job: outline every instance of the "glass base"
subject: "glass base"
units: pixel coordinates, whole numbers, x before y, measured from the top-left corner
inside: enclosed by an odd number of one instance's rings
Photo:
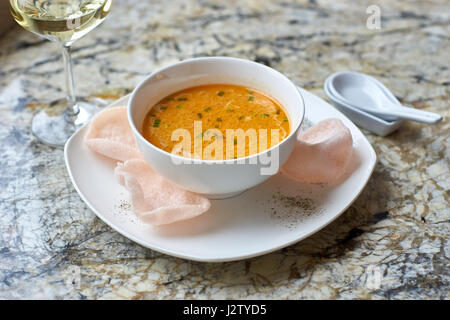
[[[100,110],[103,105],[99,106],[95,104],[83,102],[78,102],[77,104],[79,111],[75,116],[66,111],[59,115],[50,115],[46,112],[44,110],[37,113],[32,120],[32,133],[39,141],[47,145],[55,147],[59,147],[63,146],[76,130],[89,121],[90,118]]]

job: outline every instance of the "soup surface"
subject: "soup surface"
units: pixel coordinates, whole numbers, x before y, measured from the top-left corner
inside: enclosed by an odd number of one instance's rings
[[[163,99],[151,108],[145,118],[142,131],[145,138],[155,146],[169,152],[189,157],[207,160],[217,160],[239,158],[263,151],[277,144],[288,136],[290,131],[290,124],[286,113],[280,103],[261,92],[242,86],[222,84],[215,85],[205,85],[188,88],[173,94]]]

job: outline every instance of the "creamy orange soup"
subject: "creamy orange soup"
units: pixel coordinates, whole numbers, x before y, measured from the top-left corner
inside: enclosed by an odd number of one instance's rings
[[[253,89],[242,86],[222,84],[215,85],[205,85],[188,88],[173,94],[163,99],[153,106],[146,116],[143,126],[143,135],[150,143],[163,150],[185,156],[208,160],[217,160],[238,158],[251,155],[265,150],[275,145],[287,137],[290,131],[290,124],[286,113],[280,103],[268,95]]]

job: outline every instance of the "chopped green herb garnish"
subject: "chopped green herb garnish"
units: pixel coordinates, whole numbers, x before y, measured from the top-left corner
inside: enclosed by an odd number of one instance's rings
[[[164,124],[164,128],[168,128],[168,125],[166,124]]]
[[[164,106],[163,106],[159,108],[161,109],[159,110],[166,110],[168,108]]]
[[[170,97],[166,98],[166,101],[172,101],[175,99],[173,97]]]
[[[201,120],[202,116],[202,113],[197,113],[197,115]]]
[[[260,116],[263,118],[269,117],[269,114],[265,113]]]
[[[249,95],[250,94],[251,94],[255,93],[251,90],[248,90]]]
[[[209,112],[211,109],[212,108],[208,107],[204,109],[205,112]]]
[[[253,101],[254,99],[253,95],[252,97],[251,95],[248,99],[249,101]]]
[[[153,127],[159,127],[161,120],[159,119],[155,119],[154,124],[153,122]]]
[[[222,122],[222,117],[221,119],[220,117],[216,119],[216,121],[221,122]]]
[[[286,116],[284,119],[283,117],[283,122],[288,122],[288,118]]]
[[[182,105],[177,105],[176,107],[177,109],[181,109],[182,107]]]
[[[189,100],[185,97],[181,97],[181,98],[176,99],[179,101],[185,101]]]
[[[229,113],[233,112],[235,111],[231,109],[227,109],[226,112]]]
[[[243,116],[239,116],[238,119],[238,120],[242,120],[244,117]]]
[[[151,114],[152,117],[155,117],[157,115],[155,114]]]
[[[237,145],[237,138],[234,138],[234,145]]]
[[[226,93],[223,91],[219,91],[217,95],[220,96],[222,96]]]

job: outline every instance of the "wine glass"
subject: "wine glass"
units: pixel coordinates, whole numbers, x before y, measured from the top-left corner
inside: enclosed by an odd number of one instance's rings
[[[10,7],[11,13],[16,22],[26,29],[42,37],[61,44],[64,64],[67,92],[67,106],[63,114],[56,116],[48,115],[45,111],[41,111],[34,116],[32,123],[32,133],[42,142],[51,146],[62,146],[77,128],[89,120],[99,107],[93,103],[77,102],[75,95],[71,55],[71,45],[103,22],[110,10],[113,0],[10,0]]]

